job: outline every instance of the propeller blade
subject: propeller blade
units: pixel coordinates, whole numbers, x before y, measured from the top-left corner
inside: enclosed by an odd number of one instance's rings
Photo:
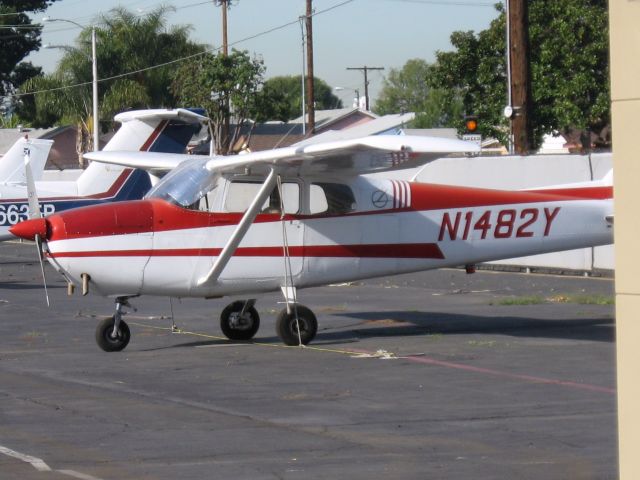
[[[24,157],[25,171],[27,183],[27,191],[29,211],[29,219],[38,219],[42,217],[33,175],[31,166],[30,148],[28,144],[24,148]],[[40,234],[36,234],[34,238],[36,245],[43,282],[43,283],[47,305],[49,308],[50,304],[44,267],[44,255],[43,251],[44,245]]]
[[[39,234],[35,234],[35,241],[38,252],[39,261],[43,280],[43,283],[47,305],[49,308],[50,304],[46,280],[46,277],[44,267],[44,254],[43,249],[44,245]]]

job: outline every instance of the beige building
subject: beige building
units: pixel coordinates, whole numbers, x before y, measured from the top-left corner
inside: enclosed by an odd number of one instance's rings
[[[616,302],[619,456],[621,480],[640,480],[640,456],[638,450],[640,443],[640,281],[637,277],[640,268],[640,223],[637,218],[640,205],[640,167],[637,126],[640,107],[640,0],[609,0],[610,19],[611,81],[615,206],[616,292]]]

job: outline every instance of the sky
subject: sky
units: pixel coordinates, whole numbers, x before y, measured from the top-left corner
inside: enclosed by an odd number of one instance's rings
[[[349,107],[356,88],[364,96],[364,78],[361,71],[349,71],[346,67],[384,67],[382,71],[369,71],[369,94],[373,105],[390,69],[400,69],[409,59],[420,58],[430,62],[434,60],[436,51],[451,50],[450,33],[459,30],[483,31],[498,14],[491,0],[313,0],[313,7],[317,14],[313,19],[314,74],[332,86],[344,88],[333,92]],[[306,0],[231,0],[232,5],[228,12],[228,41],[231,46],[262,58],[265,64],[267,78],[280,75],[300,75],[303,62],[301,27],[296,19],[305,13]],[[212,0],[58,0],[43,14],[31,15],[38,22],[45,16],[90,25],[112,8],[123,6],[141,15],[161,5],[172,5],[176,10],[168,15],[169,24],[192,25],[191,39],[216,48],[222,44],[221,8]],[[73,45],[81,28],[65,22],[44,22],[42,45]],[[42,49],[25,58],[49,73],[54,69],[63,49]]]

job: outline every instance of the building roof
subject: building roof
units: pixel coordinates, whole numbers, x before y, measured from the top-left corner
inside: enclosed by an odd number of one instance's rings
[[[378,118],[378,116],[372,112],[367,111],[356,108],[341,108],[343,109],[315,110],[315,122],[316,130],[320,129],[324,130],[333,124],[342,120],[350,116],[357,116],[368,117],[372,119]],[[301,124],[303,120],[302,116],[299,117],[288,122],[290,124],[294,123]]]

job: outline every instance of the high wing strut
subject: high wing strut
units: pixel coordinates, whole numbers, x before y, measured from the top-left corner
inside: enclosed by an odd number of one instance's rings
[[[272,168],[263,185],[244,215],[212,267],[207,274],[199,279],[197,285],[201,286],[209,282],[215,281],[222,272],[233,255],[254,220],[260,211],[262,205],[272,192],[277,180],[277,175],[274,168]]]

